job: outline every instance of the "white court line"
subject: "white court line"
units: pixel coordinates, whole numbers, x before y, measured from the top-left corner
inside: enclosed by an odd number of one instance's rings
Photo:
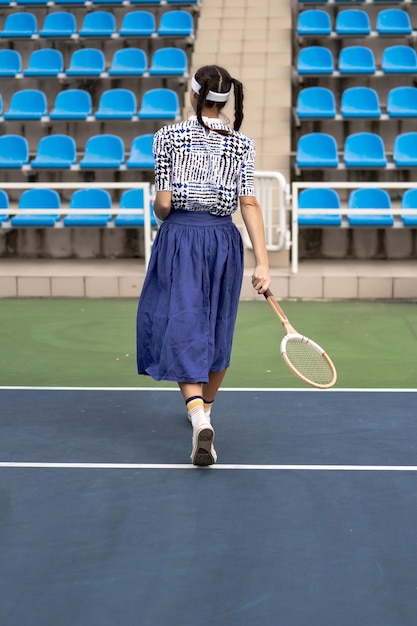
[[[261,388],[257,387],[251,388],[237,387],[239,388],[221,388],[219,393],[228,392],[238,392],[242,391],[249,392],[278,392],[327,393],[349,392],[362,393],[417,393],[417,388],[335,388],[323,390],[310,388]],[[178,393],[178,388],[174,387],[166,388],[168,387],[61,387],[39,386],[0,386],[0,391],[5,390],[53,391],[120,391],[125,392],[150,391],[173,392]]]

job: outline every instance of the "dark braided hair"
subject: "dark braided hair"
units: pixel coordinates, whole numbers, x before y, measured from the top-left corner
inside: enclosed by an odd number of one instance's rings
[[[217,65],[209,65],[201,67],[196,73],[195,78],[201,87],[198,96],[196,111],[197,118],[200,124],[204,127],[224,135],[231,134],[227,130],[211,128],[205,123],[202,117],[203,108],[210,108],[217,107],[220,112],[227,102],[215,102],[206,98],[210,91],[221,93],[228,93],[233,84],[235,105],[234,113],[235,117],[233,127],[236,132],[240,129],[243,119],[243,86],[241,82],[231,77],[227,70]]]

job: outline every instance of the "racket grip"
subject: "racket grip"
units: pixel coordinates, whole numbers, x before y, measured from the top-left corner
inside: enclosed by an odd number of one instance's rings
[[[263,296],[267,299],[272,296],[273,296],[273,295],[270,289],[269,288],[264,292]]]

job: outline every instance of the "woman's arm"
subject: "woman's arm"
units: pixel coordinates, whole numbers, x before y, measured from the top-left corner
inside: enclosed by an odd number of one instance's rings
[[[270,285],[269,263],[265,240],[264,225],[261,207],[254,196],[242,196],[240,199],[240,206],[243,220],[249,235],[252,245],[255,257],[255,268],[252,277],[252,284],[259,294],[265,293]]]
[[[154,211],[156,216],[159,220],[164,221],[168,216],[171,210],[171,203],[172,191],[157,191],[154,202]]]

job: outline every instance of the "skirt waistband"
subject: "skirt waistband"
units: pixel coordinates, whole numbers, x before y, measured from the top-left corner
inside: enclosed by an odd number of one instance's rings
[[[214,215],[205,211],[172,210],[165,222],[179,224],[185,224],[189,226],[214,226],[218,225],[225,226],[234,222],[231,215],[221,216]]]

